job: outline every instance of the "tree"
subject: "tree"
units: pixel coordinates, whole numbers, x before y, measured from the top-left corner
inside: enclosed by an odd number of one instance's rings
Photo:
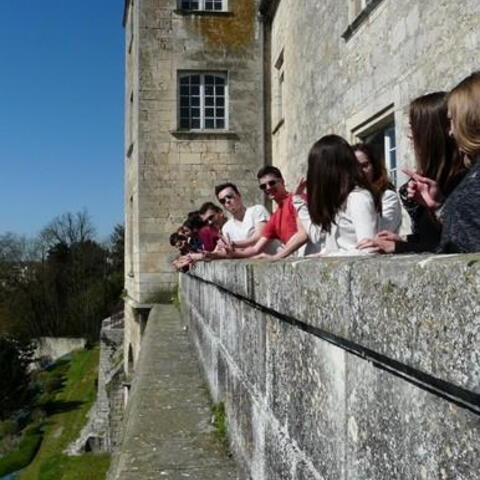
[[[58,244],[64,244],[68,246],[94,239],[95,233],[95,229],[87,211],[83,210],[75,213],[68,212],[54,218],[41,232],[40,236],[47,248],[51,248]]]
[[[0,419],[8,418],[12,412],[16,411],[24,406],[28,399],[29,391],[30,375],[28,369],[33,357],[33,344],[21,342],[11,337],[5,336],[0,336]]]

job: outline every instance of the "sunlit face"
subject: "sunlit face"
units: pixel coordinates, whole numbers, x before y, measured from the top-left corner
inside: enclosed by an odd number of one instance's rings
[[[216,228],[217,228],[219,231],[225,222],[225,217],[222,211],[218,212],[217,212],[212,209],[207,209],[205,213],[201,215],[202,220],[207,223],[207,224]]]
[[[259,179],[259,187],[265,194],[269,199],[274,200],[279,200],[285,197],[286,191],[284,181],[283,179],[279,178],[272,174],[267,174]]]
[[[355,154],[361,170],[367,181],[372,182],[373,182],[373,177],[374,173],[373,170],[373,166],[370,160],[366,154],[362,151],[356,149]]]
[[[227,211],[233,214],[239,211],[243,208],[243,204],[241,195],[236,192],[232,187],[227,187],[218,193],[217,197],[221,205],[223,205]]]

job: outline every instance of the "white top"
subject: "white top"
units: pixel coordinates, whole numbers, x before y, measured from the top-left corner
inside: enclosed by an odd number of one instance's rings
[[[387,189],[382,196],[382,214],[379,223],[379,231],[386,230],[391,232],[398,233],[400,230],[402,222],[402,218],[401,203],[398,195],[394,190]]]
[[[270,215],[266,208],[262,205],[255,205],[246,209],[244,217],[242,221],[235,220],[234,218],[230,218],[224,225],[222,228],[222,234],[231,241],[240,241],[248,239],[254,234],[257,224],[261,222],[266,222],[270,216]]]
[[[323,232],[321,227],[312,223],[308,211],[306,204],[300,196],[294,196],[293,201],[294,206],[311,242],[323,253],[327,255],[344,254],[363,254],[367,252],[356,249],[357,242],[365,238],[373,238],[376,234],[378,230],[379,216],[375,208],[373,197],[368,190],[363,189],[356,187],[348,196],[342,209],[338,212],[334,223],[332,223],[330,233]]]

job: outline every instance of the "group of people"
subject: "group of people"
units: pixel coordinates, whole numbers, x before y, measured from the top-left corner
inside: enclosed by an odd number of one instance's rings
[[[480,72],[475,72],[463,80],[450,92],[436,92],[421,96],[410,103],[408,137],[413,146],[415,168],[402,170],[410,179],[396,191],[389,179],[382,156],[369,144],[350,145],[342,136],[325,135],[312,146],[309,153],[306,180],[302,179],[293,192],[287,192],[281,171],[273,166],[265,166],[257,173],[259,187],[277,206],[271,216],[263,205],[245,206],[239,189],[232,182],[215,186],[215,197],[230,215],[228,220],[221,208],[209,201],[197,211],[190,213],[186,221],[170,238],[171,245],[179,249],[180,255],[174,262],[176,268],[185,270],[197,261],[227,258],[267,258],[275,260],[294,254],[326,256],[371,253],[401,253],[412,252],[467,253],[480,251]],[[411,235],[401,236],[402,204],[411,219]]]

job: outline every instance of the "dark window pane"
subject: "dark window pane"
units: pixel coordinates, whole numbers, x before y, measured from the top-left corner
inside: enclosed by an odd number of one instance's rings
[[[218,97],[216,100],[216,106],[221,107],[223,107],[225,105],[225,101],[224,97]]]
[[[186,129],[190,128],[189,119],[187,118],[182,118],[180,121],[180,128],[186,128]]]
[[[205,3],[205,9],[208,10],[214,9],[213,8],[213,1],[206,0]]]
[[[213,95],[214,93],[214,87],[212,86],[206,86],[205,89],[205,95]]]
[[[222,119],[217,119],[216,122],[216,128],[222,129],[225,128],[225,121]]]
[[[183,85],[189,85],[190,79],[190,77],[186,76],[188,77],[182,77],[180,80],[180,84]]]
[[[214,106],[215,104],[214,99],[215,98],[211,96],[207,96],[206,98],[205,96],[205,105],[208,106]]]
[[[191,105],[194,106],[199,106],[200,104],[200,97],[196,96],[192,97],[191,98]]]
[[[214,128],[214,120],[212,119],[206,119],[205,122],[205,128],[209,129]]]
[[[185,96],[181,96],[180,101],[180,106],[183,107],[188,107],[190,105],[189,98],[190,97]]]
[[[206,75],[205,78],[205,84],[208,85],[213,85],[214,83],[214,76],[210,75]]]
[[[190,90],[190,94],[193,95],[194,95],[198,96],[200,93],[200,87],[198,86],[192,86]]]
[[[222,6],[221,2],[216,2],[215,5],[215,10],[222,10]]]
[[[215,79],[215,85],[220,86],[225,84],[225,80],[224,77],[216,76]]]
[[[190,112],[189,108],[181,108],[180,111],[180,116],[183,118],[189,118],[190,114]]]
[[[205,111],[205,116],[208,117],[213,117],[214,115],[214,109],[212,108],[206,108]]]
[[[216,86],[215,89],[216,95],[220,95],[223,96],[224,94],[224,86]]]
[[[191,116],[197,118],[201,117],[200,116],[200,109],[198,108],[192,108],[191,111]]]
[[[193,75],[190,77],[191,83],[192,84],[199,85],[200,83],[200,76],[198,75]]]
[[[216,116],[219,117],[224,117],[224,109],[222,108],[217,108],[216,111]]]
[[[180,89],[180,94],[183,95],[188,96],[190,92],[189,91],[189,87],[187,86],[182,86]]]
[[[199,129],[200,127],[200,119],[192,119],[191,124],[191,128],[195,129]]]

